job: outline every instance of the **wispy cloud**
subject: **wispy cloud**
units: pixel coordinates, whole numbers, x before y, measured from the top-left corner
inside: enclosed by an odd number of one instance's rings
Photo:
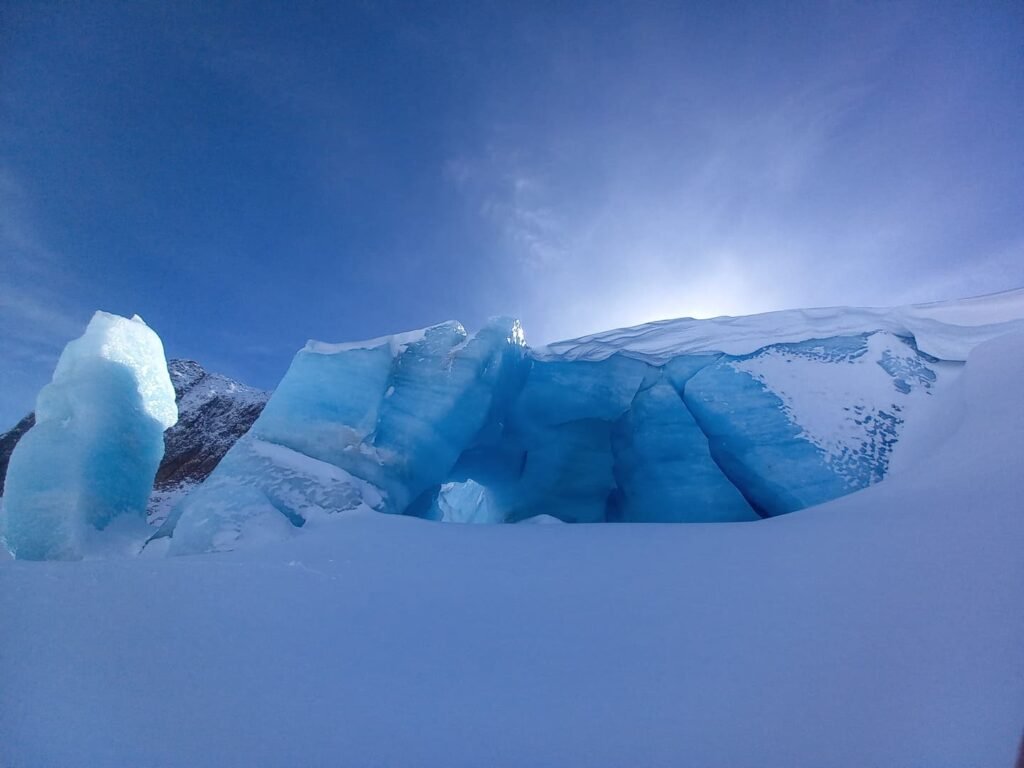
[[[555,337],[673,316],[735,314],[780,308],[798,297],[797,284],[829,278],[818,268],[817,233],[802,231],[788,222],[774,228],[769,221],[782,222],[782,210],[814,176],[828,154],[834,134],[857,108],[866,88],[853,82],[842,87],[805,87],[780,103],[721,123],[709,119],[698,132],[706,139],[692,153],[659,166],[640,135],[635,145],[604,154],[599,146],[590,147],[596,171],[591,179],[575,178],[555,161],[538,161],[537,156],[557,156],[555,152],[532,153],[515,146],[504,148],[494,139],[477,157],[462,156],[450,162],[445,175],[470,199],[480,200],[480,215],[494,226],[520,265],[527,305],[536,317],[527,329],[535,339]],[[659,136],[652,146],[665,147],[671,137]],[[788,273],[789,285],[777,278]]]
[[[945,187],[946,157],[936,156],[942,122],[969,105],[959,100],[954,108],[931,93],[902,90],[897,104],[891,81],[895,61],[904,56],[914,18],[900,11],[882,30],[875,19],[857,17],[861,34],[848,36],[813,69],[799,68],[799,78],[763,76],[740,69],[727,75],[702,69],[709,82],[686,76],[689,60],[666,47],[663,58],[683,75],[661,87],[649,86],[662,72],[631,55],[624,71],[602,82],[603,90],[573,95],[573,107],[564,109],[556,99],[543,101],[550,114],[497,115],[475,154],[466,150],[450,164],[448,177],[469,200],[479,201],[481,219],[490,223],[520,268],[517,289],[527,331],[535,341],[667,317],[749,313],[796,306],[897,303],[938,299],[1011,287],[1024,281],[1024,249],[1017,240],[1003,245],[977,237],[991,200],[991,183]],[[929,152],[915,155],[918,132],[928,132]],[[643,84],[645,103],[630,92]],[[543,122],[534,130],[530,115]]]
[[[445,177],[469,198],[478,201],[479,214],[494,226],[526,270],[554,268],[568,255],[567,237],[569,224],[552,203],[550,190],[543,176],[514,155],[501,152],[493,147],[480,158],[461,157],[450,159],[445,168]]]

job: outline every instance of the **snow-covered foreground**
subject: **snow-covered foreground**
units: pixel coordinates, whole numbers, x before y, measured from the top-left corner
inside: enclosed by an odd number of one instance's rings
[[[844,766],[996,767],[1012,765],[1024,723],[1024,483],[1020,471],[1024,430],[1024,336],[988,341],[972,353],[943,426],[919,444],[920,459],[867,490],[812,509],[754,523],[670,525],[456,525],[365,513],[343,515],[318,532],[261,550],[192,557],[50,563],[0,562],[0,765],[11,766]]]

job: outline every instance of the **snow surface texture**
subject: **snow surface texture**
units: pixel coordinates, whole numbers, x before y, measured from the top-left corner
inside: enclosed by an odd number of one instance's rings
[[[456,322],[365,342],[338,344],[311,342],[299,355],[247,439],[280,446],[348,473],[331,484],[342,497],[323,497],[314,482],[296,482],[263,458],[253,464],[251,444],[240,443],[204,486],[177,504],[160,534],[175,538],[168,549],[175,554],[228,549],[295,533],[314,514],[359,507],[459,523],[519,522],[541,514],[567,522],[733,522],[784,514],[835,498],[880,481],[899,458],[901,444],[921,440],[961,372],[968,350],[985,339],[1024,328],[1024,290],[977,299],[887,310],[838,308],[771,313],[752,317],[670,321],[611,332],[530,350],[516,322],[499,319],[472,338]],[[339,491],[349,481],[353,492]]]
[[[1024,337],[1007,337],[979,346],[943,397],[942,437],[923,440],[882,483],[815,508],[750,524],[441,526],[399,516],[344,512],[318,536],[293,537],[256,552],[82,563],[0,563],[0,692],[0,764],[222,768],[296,765],[379,766],[623,766],[727,768],[998,767],[1012,765],[1024,722],[1024,478],[1019,471],[1024,430]]]
[[[864,334],[879,330],[916,340],[917,347],[926,354],[949,361],[964,361],[976,345],[1004,334],[1024,331],[1024,288],[980,297],[892,308],[865,308],[843,307],[788,310],[746,316],[705,319],[685,318],[659,321],[556,343],[533,350],[534,357],[579,360],[602,360],[618,352],[659,365],[677,355],[714,351],[735,355],[746,355],[770,344],[802,342],[811,339]]]
[[[20,559],[77,559],[90,553],[93,531],[114,527],[122,534],[134,519],[144,529],[147,499],[164,450],[163,431],[176,422],[178,414],[161,340],[138,316],[128,319],[97,311],[82,337],[68,343],[61,355],[51,383],[42,389],[36,403],[36,423],[21,439],[12,453],[5,484],[3,535],[10,551]]]

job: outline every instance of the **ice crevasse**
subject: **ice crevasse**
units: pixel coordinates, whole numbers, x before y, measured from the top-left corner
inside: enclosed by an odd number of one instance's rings
[[[985,339],[1024,328],[1024,291],[998,297],[885,310],[861,309],[801,310],[741,318],[666,321],[531,349],[517,320],[497,317],[473,336],[452,321],[418,331],[348,344],[309,343],[298,354],[258,420],[202,485],[179,504],[160,531],[171,554],[216,551],[289,535],[343,510],[365,509],[454,522],[511,523],[535,518],[577,522],[738,522],[792,512],[868,486],[886,476],[907,431],[932,419],[944,392],[954,383],[971,348]]]

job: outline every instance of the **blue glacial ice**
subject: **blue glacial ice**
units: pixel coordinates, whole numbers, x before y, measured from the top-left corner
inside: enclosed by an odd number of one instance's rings
[[[174,533],[168,550],[173,554],[234,548],[236,540],[275,537],[285,521],[296,528],[328,513],[364,507],[384,512],[403,513],[423,492],[440,486],[466,447],[500,420],[499,400],[514,383],[524,360],[525,343],[518,321],[499,317],[471,337],[458,322],[443,323],[420,331],[353,344],[310,343],[298,353],[282,382],[249,432],[230,451],[205,483],[181,502],[168,519],[164,533]]]
[[[634,354],[627,346],[603,356],[528,349],[517,321],[498,318],[472,337],[457,323],[444,323],[421,331],[352,344],[309,343],[297,356],[260,418],[204,484],[180,504],[165,526],[171,554],[218,550],[291,533],[341,510],[366,509],[460,523],[495,523],[554,518],[566,522],[735,522],[788,513],[856,490],[884,478],[907,419],[922,418],[932,393],[957,375],[961,363],[941,361],[917,349],[913,338],[882,329],[759,347],[727,355],[710,345],[678,354]]]
[[[961,367],[956,363],[945,363],[919,351],[912,340],[883,331],[856,335],[768,346],[746,355],[724,356],[695,374],[684,386],[684,400],[708,438],[715,461],[758,511],[769,516],[787,513],[833,499],[883,479],[907,417],[917,416],[934,391],[941,371],[947,378]]]
[[[97,311],[82,337],[69,342],[61,354],[51,382],[38,393],[35,424],[15,447],[7,472],[3,532],[7,547],[17,559],[77,559],[89,553],[92,533],[126,517],[144,526],[147,500],[164,450],[163,432],[177,421],[178,413],[161,340],[138,316],[129,319]]]
[[[616,518],[630,522],[701,522],[754,520],[758,516],[736,486],[727,479],[713,459],[708,440],[677,391],[668,381],[660,381],[649,388],[638,392],[628,412],[617,422],[613,435],[614,454],[618,457],[616,476],[620,492],[617,496]]]

